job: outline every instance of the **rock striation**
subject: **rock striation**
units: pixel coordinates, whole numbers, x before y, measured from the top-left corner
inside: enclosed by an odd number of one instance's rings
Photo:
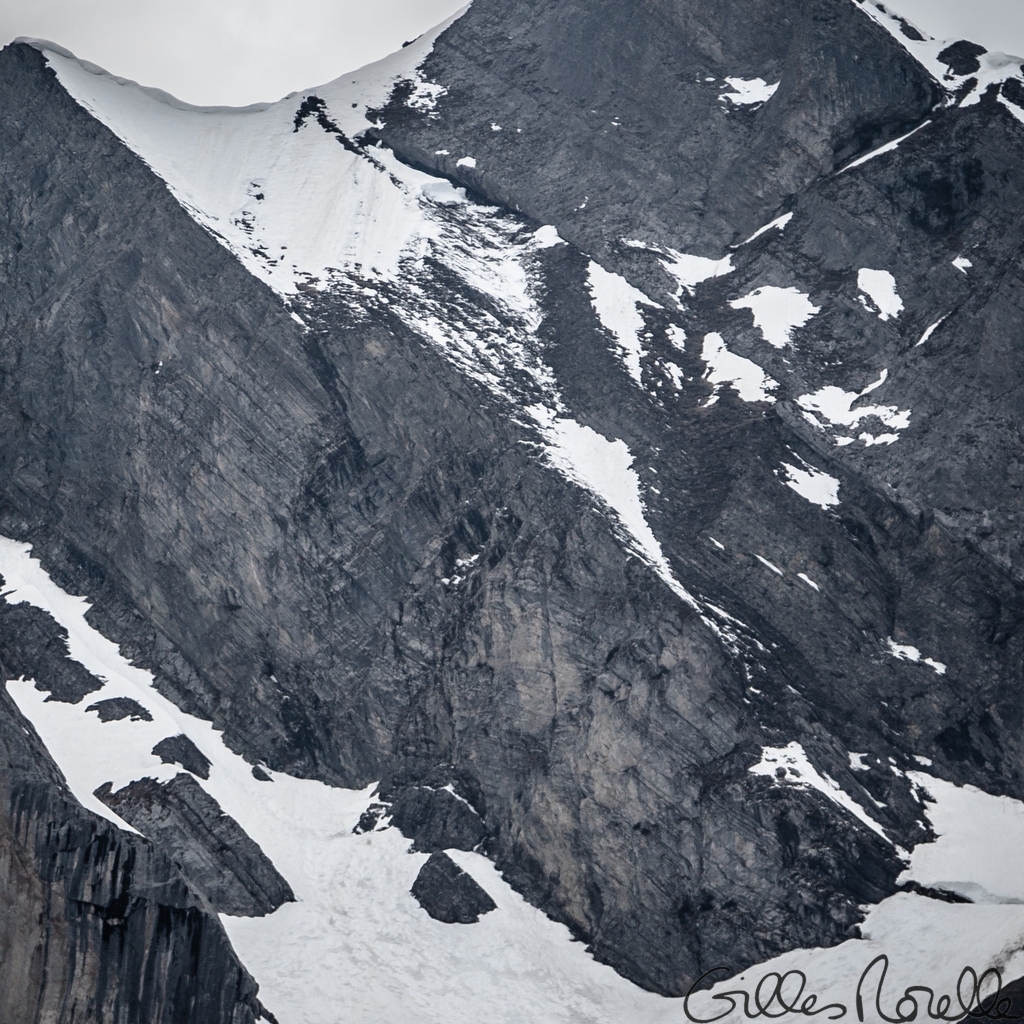
[[[4,691],[0,696],[0,800],[0,897],[4,910],[0,941],[0,1017],[8,1022],[100,1020],[129,1024],[146,1021],[174,1024],[197,1020],[250,1024],[267,1018],[256,996],[257,985],[238,961],[217,918],[203,896],[194,890],[162,850],[138,836],[130,835],[84,811],[74,799],[35,734]]]

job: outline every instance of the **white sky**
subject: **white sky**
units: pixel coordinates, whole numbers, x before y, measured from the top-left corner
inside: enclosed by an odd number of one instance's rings
[[[287,93],[326,82],[390,53],[460,9],[467,0],[0,0],[0,46],[21,35],[52,40],[111,72],[159,88],[191,103],[240,105],[276,100]]]
[[[165,90],[189,102],[204,104],[243,104],[276,99],[289,92],[329,81],[352,69],[383,56],[455,12],[466,0],[0,0],[0,45],[22,34],[50,39],[114,73]],[[992,49],[1024,54],[1024,0],[888,0],[889,5],[930,33],[941,38],[971,38]]]

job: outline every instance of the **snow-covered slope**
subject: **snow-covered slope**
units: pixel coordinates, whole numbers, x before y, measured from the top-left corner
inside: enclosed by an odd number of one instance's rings
[[[951,92],[948,103],[968,107],[978,104],[989,89],[1009,81],[1024,82],[1024,59],[1000,52],[985,52],[984,47],[968,44],[967,54],[950,54],[950,48],[960,41],[936,39],[877,0],[852,0],[865,14],[881,26],[945,87]],[[1024,122],[1024,107],[1008,98],[1006,90],[996,88],[997,100],[1019,120]]]
[[[186,734],[210,761],[209,779],[195,779],[244,828],[290,883],[298,900],[263,918],[221,917],[237,952],[261,986],[260,997],[282,1024],[336,1024],[340,1021],[397,1024],[520,1024],[525,1020],[572,1024],[679,1024],[688,1019],[682,1002],[645,992],[594,961],[566,930],[523,901],[479,853],[448,852],[488,893],[499,908],[472,926],[442,924],[426,916],[408,891],[427,855],[409,852],[410,843],[384,819],[372,833],[352,832],[375,792],[343,790],[269,771],[270,782],[254,779],[250,765],[227,748],[211,724],[184,713],[153,688],[151,674],[133,666],[84,618],[90,604],[57,588],[25,545],[0,537],[0,571],[6,583],[4,601],[29,603],[50,612],[68,631],[70,656],[106,682],[102,689],[76,705],[47,700],[30,680],[8,680],[7,689],[44,741],[81,803],[118,824],[129,828],[92,794],[107,781],[116,789],[138,778],[170,780],[182,769],[162,763],[151,749],[164,738]],[[1024,893],[1017,864],[1024,841],[1024,804],[917,773],[913,774],[925,814],[940,835],[936,842],[917,846],[908,865],[906,879],[956,890],[980,902],[954,905],[912,894],[898,894],[870,911],[859,938],[827,950],[796,950],[715,986],[713,995],[753,986],[770,971],[802,970],[820,1002],[840,1002],[852,1012],[857,979],[876,956],[886,954],[893,965],[884,989],[888,997],[910,984],[927,984],[940,993],[953,993],[962,967],[998,967],[1008,978],[1024,969]],[[822,779],[796,743],[783,751],[765,750],[765,775],[784,763],[791,774],[778,784],[817,787],[831,800],[880,829],[830,778]],[[103,723],[88,705],[114,697],[130,697],[149,712],[152,721],[128,718]],[[693,999],[694,1014],[737,1024],[743,1017],[702,994]]]
[[[273,104],[239,108],[189,106],[163,93],[114,76],[50,43],[36,40],[65,89],[146,162],[193,215],[227,244],[251,271],[282,293],[293,294],[299,284],[317,278],[324,282],[340,271],[373,279],[394,277],[403,259],[417,260],[438,229],[430,223],[434,204],[457,201],[445,183],[402,167],[387,151],[360,149],[356,137],[369,126],[367,111],[384,103],[398,79],[416,80],[417,69],[438,36],[459,14],[397,53],[309,92],[292,94]],[[297,116],[303,99],[314,95],[320,99],[299,123]]]

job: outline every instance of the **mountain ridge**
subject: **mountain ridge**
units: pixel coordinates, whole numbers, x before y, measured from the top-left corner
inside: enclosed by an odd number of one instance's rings
[[[462,798],[485,825],[484,847],[518,889],[589,943],[596,956],[646,988],[681,995],[701,970],[725,957],[737,970],[792,947],[841,942],[864,911],[895,891],[904,863],[897,847],[929,837],[910,775],[925,759],[947,778],[1019,796],[1020,586],[980,543],[965,544],[918,495],[901,499],[868,459],[907,448],[917,428],[918,394],[889,376],[905,316],[917,318],[908,274],[852,223],[842,228],[859,263],[891,266],[896,315],[875,280],[821,251],[841,221],[832,191],[856,194],[865,174],[931,157],[926,129],[852,171],[802,188],[791,219],[737,249],[726,263],[685,265],[687,258],[664,235],[642,247],[604,243],[645,296],[558,233],[461,194],[449,180],[491,192],[486,175],[448,167],[448,179],[380,164],[387,152],[359,140],[320,93],[311,90],[293,112],[281,107],[282,135],[385,178],[426,230],[416,260],[366,274],[351,254],[329,283],[296,276],[283,306],[257,279],[273,285],[277,268],[256,234],[242,271],[221,245],[210,245],[208,216],[159,193],[163,185],[122,146],[62,100],[36,117],[7,115],[19,133],[4,175],[21,186],[22,222],[8,220],[5,533],[33,542],[56,577],[90,596],[103,595],[92,612],[185,711],[212,719],[237,751],[274,771],[357,787],[381,779],[379,798],[396,808],[421,795],[406,825],[439,829],[436,846],[463,842],[442,824]],[[939,207],[931,256],[990,193],[965,188]],[[1019,131],[999,97],[949,116],[1004,128],[1007,152]],[[402,151],[402,122],[388,126],[416,92],[400,88],[382,108],[378,138]],[[54,164],[41,124],[60,126],[81,166]],[[47,300],[45,273],[65,275],[63,300],[44,318],[29,316]],[[51,74],[23,49],[8,50],[5,63],[25,62],[25,84]],[[411,109],[429,128],[446,95],[427,89],[424,110]],[[858,355],[828,378],[820,367],[840,348]],[[110,182],[130,180],[145,198],[132,209]],[[781,318],[760,297],[805,296]],[[762,376],[752,396],[736,384],[757,367]],[[324,103],[320,116],[297,120],[310,96]],[[912,216],[892,219],[896,245]],[[829,335],[818,337],[817,316],[829,317]]]

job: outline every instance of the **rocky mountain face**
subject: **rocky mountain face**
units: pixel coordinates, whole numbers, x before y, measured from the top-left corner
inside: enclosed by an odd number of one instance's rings
[[[477,0],[420,53],[386,67],[376,93],[357,75],[246,114],[187,109],[79,64],[55,47],[17,43],[0,54],[0,310],[0,534],[26,543],[65,592],[89,596],[88,623],[153,677],[154,695],[213,727],[268,793],[287,776],[355,790],[379,784],[354,831],[400,830],[427,859],[409,897],[446,928],[483,927],[504,912],[447,851],[484,852],[511,886],[634,984],[677,997],[712,967],[738,972],[793,948],[833,946],[858,935],[865,909],[906,887],[907,852],[933,839],[915,772],[1024,800],[1020,253],[1021,64],[935,42],[878,6],[849,1],[603,4]],[[306,897],[214,783],[223,767],[200,733],[183,727],[143,744],[125,777],[74,775],[72,726],[44,746],[47,714],[105,729],[162,728],[148,697],[127,697],[85,665],[51,615],[13,599],[0,607],[0,662],[50,696],[34,717],[4,692],[0,731],[6,754],[0,824],[6,915],[0,926],[5,1021],[253,1021],[266,1013],[217,916],[272,918]]]
[[[547,0],[474,3],[454,28],[442,37],[422,66],[422,76],[447,90],[427,116],[398,89],[383,113],[379,136],[402,156],[449,176],[541,222],[555,224],[564,238],[607,260],[620,238],[640,238],[716,257],[768,221],[782,202],[848,159],[905,133],[923,120],[942,94],[935,80],[853,4],[821,0],[793,5],[728,0],[719,4],[656,2],[618,7]],[[471,168],[458,162],[468,154],[477,164]]]

